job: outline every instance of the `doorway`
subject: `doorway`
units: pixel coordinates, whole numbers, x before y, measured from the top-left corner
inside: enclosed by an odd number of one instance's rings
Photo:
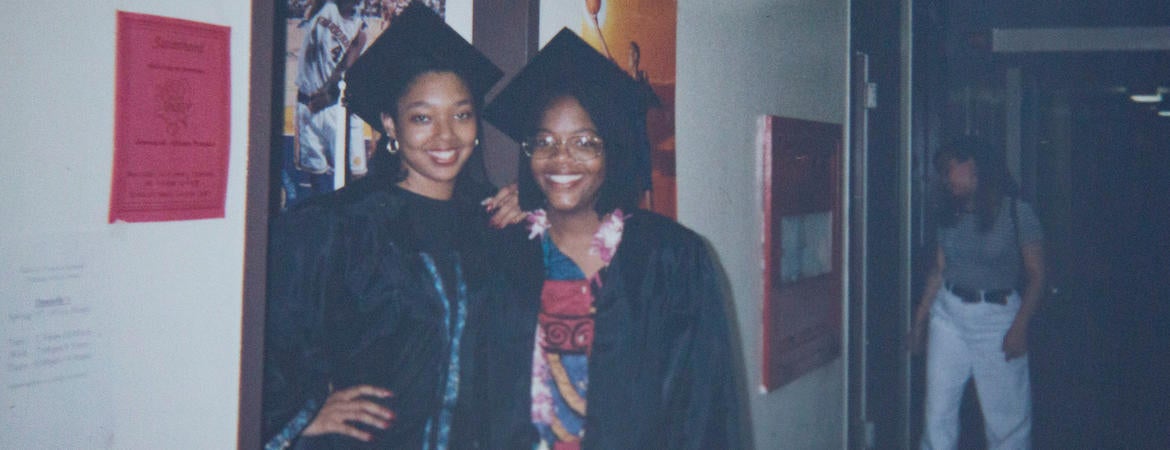
[[[1170,298],[1170,176],[1170,111],[1170,101],[1139,103],[1132,96],[1170,87],[1170,49],[1061,49],[1062,42],[1032,42],[1044,50],[1002,51],[989,42],[983,54],[979,35],[958,43],[972,58],[958,66],[972,67],[971,60],[979,61],[982,70],[946,70],[946,98],[940,102],[944,133],[974,133],[1004,145],[1025,199],[1034,203],[1043,225],[1051,291],[1031,327],[1030,353],[1033,387],[1033,439],[1035,448],[1163,448],[1170,444],[1165,406],[1170,396],[1157,382],[1170,368],[1164,355],[1170,336],[1164,323]],[[984,447],[978,409],[965,405],[960,448]],[[928,194],[936,176],[929,171],[923,173]],[[1091,35],[1100,29],[1073,29]],[[914,410],[920,411],[922,399],[916,399]],[[924,149],[925,162],[934,148]],[[920,371],[913,384],[921,385]]]

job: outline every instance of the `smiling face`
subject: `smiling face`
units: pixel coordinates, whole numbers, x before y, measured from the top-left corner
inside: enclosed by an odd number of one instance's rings
[[[554,99],[545,109],[536,133],[538,137],[550,136],[561,143],[552,156],[544,159],[530,158],[530,166],[534,179],[545,195],[550,214],[561,213],[592,212],[605,178],[605,153],[586,161],[577,161],[563,146],[574,138],[585,136],[600,137],[597,128],[586,111],[575,98],[566,96]]]
[[[473,151],[477,134],[477,120],[474,102],[471,93],[460,77],[450,72],[427,72],[417,77],[398,101],[397,120],[383,113],[382,121],[387,133],[399,142],[399,155],[407,176],[398,185],[426,197],[442,199],[450,198],[458,174]]]

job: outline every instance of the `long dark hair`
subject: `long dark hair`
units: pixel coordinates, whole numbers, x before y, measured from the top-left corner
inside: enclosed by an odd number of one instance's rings
[[[934,159],[936,171],[943,179],[947,178],[950,161],[962,163],[973,160],[978,181],[973,197],[974,208],[979,231],[984,233],[990,230],[994,224],[1004,198],[1018,196],[1018,186],[1008,170],[1005,152],[979,137],[973,136],[962,136],[952,140],[937,152]],[[958,222],[961,214],[965,212],[965,199],[955,197],[948,189],[940,189],[940,196],[938,208],[940,226],[952,229]]]
[[[381,111],[391,117],[395,124],[399,123],[398,110],[398,102],[423,75],[431,73],[453,73],[461,80],[471,95],[477,123],[477,139],[482,142],[483,123],[481,117],[481,107],[483,100],[472,89],[467,77],[460,69],[425,58],[405,58],[398,64],[409,67],[409,70],[403,71],[405,82],[394,82],[388,79],[387,86],[391,95],[382,97]],[[407,177],[406,168],[402,165],[401,154],[391,154],[387,149],[389,138],[385,132],[377,142],[373,156],[369,159],[369,172],[368,176],[388,183],[399,183]],[[463,189],[474,186],[477,196],[484,185],[488,183],[482,152],[477,146],[472,153],[456,178],[456,194],[460,193]],[[376,130],[382,131],[380,124],[372,124]]]
[[[636,208],[640,190],[635,176],[634,161],[637,143],[636,128],[629,123],[630,111],[626,111],[624,105],[611,99],[613,93],[589,92],[587,88],[578,87],[548,90],[543,94],[538,108],[529,115],[525,128],[526,135],[532,135],[539,127],[544,112],[559,98],[570,97],[576,99],[597,127],[599,135],[604,140],[605,175],[594,209],[601,217],[619,208],[629,212]],[[521,209],[528,210],[544,207],[547,200],[532,174],[529,158],[521,154],[518,181]]]

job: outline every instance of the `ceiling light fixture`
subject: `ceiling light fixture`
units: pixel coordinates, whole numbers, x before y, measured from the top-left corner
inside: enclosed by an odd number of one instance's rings
[[[1130,99],[1134,102],[1139,103],[1156,103],[1161,102],[1163,98],[1162,93],[1170,93],[1169,89],[1160,86],[1155,88],[1153,93],[1143,94],[1134,94],[1130,95]]]

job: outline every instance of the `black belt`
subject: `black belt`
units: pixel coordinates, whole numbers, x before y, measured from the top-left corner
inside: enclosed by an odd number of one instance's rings
[[[995,304],[1006,305],[1008,297],[1012,295],[1015,291],[1014,289],[1004,289],[982,290],[968,288],[954,283],[946,282],[945,288],[958,297],[965,303],[976,303],[983,302]]]

